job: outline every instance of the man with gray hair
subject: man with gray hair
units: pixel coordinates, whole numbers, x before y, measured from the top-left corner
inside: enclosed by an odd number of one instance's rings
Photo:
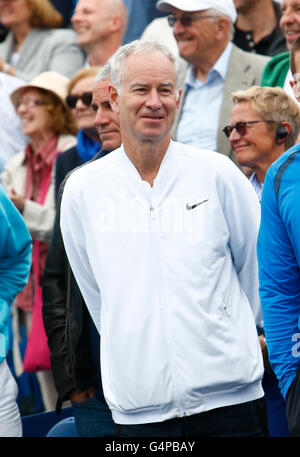
[[[61,215],[61,230],[67,255],[89,311],[101,336],[101,368],[104,396],[110,408],[119,436],[142,437],[219,436],[266,436],[265,409],[261,381],[263,373],[262,357],[255,323],[261,322],[261,311],[259,306],[256,243],[260,210],[255,192],[244,174],[226,156],[171,141],[171,131],[180,100],[180,92],[176,86],[176,70],[173,57],[165,47],[157,43],[135,41],[120,48],[112,60],[112,81],[108,86],[110,106],[119,115],[122,146],[102,158],[74,171],[67,181],[62,198]]]
[[[183,75],[182,85],[183,91],[180,108],[173,131],[173,137],[183,143],[223,153],[236,162],[235,154],[222,132],[223,126],[228,124],[232,107],[231,93],[236,90],[244,90],[253,85],[259,85],[263,70],[269,58],[241,50],[231,42],[233,34],[233,28],[237,15],[233,0],[159,0],[156,5],[159,10],[171,13],[168,17],[169,24],[172,28],[178,47],[180,56],[190,65]]]

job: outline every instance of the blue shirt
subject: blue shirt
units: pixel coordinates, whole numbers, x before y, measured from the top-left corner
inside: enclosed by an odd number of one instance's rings
[[[177,141],[194,146],[215,151],[217,150],[217,134],[219,115],[223,97],[224,87],[230,55],[232,50],[232,43],[229,43],[222,54],[208,74],[207,80],[203,82],[195,78],[194,71],[194,67],[190,66],[185,83],[186,85],[186,95],[179,120],[177,134]]]
[[[158,17],[162,17],[167,14],[159,11],[156,7],[157,0],[123,0],[127,10],[128,16],[128,25],[123,40],[123,45],[139,38],[144,31],[148,24]]]
[[[263,188],[263,183],[260,182],[257,178],[256,173],[253,173],[250,178],[250,182],[252,185],[258,197],[259,201],[261,201],[262,194]]]
[[[21,215],[8,197],[3,187],[0,184],[0,363],[6,357],[9,345],[8,320],[10,312],[10,307],[17,294],[23,289],[27,282],[31,264],[32,240],[24,221]]]
[[[300,213],[299,209],[300,195],[300,143],[282,154],[271,166],[266,173],[261,202],[261,223],[259,232],[257,249],[259,269],[260,296],[270,363],[278,379],[281,392],[285,398],[287,392],[300,366],[300,271]]]

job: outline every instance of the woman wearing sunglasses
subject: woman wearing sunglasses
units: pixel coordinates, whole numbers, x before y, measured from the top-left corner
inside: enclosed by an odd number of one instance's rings
[[[71,80],[68,89],[68,94],[66,98],[66,102],[72,113],[78,128],[77,137],[77,145],[66,151],[57,158],[56,165],[55,193],[57,198],[60,185],[67,173],[76,167],[81,165],[91,159],[101,148],[100,140],[94,124],[95,114],[91,106],[92,102],[94,80],[101,67],[94,66],[79,70]]]
[[[236,91],[232,96],[234,105],[231,112],[230,124],[222,130],[229,139],[232,148],[236,155],[237,163],[252,170],[250,180],[260,200],[266,173],[271,164],[286,150],[295,144],[300,131],[300,112],[297,103],[291,98],[286,93],[282,88],[260,87],[254,86],[244,91]],[[265,371],[263,382],[268,413],[270,436],[289,436],[285,410],[285,402],[279,390],[277,380],[269,364],[266,343],[263,329],[258,329],[259,337],[264,358]]]
[[[299,106],[279,87],[274,88],[254,86],[246,90],[234,92],[232,96],[234,105],[231,112],[230,121],[230,125],[224,127],[223,131],[229,139],[232,150],[235,152],[237,163],[243,168],[250,169],[251,173],[250,180],[256,191],[260,199],[266,172],[271,164],[286,150],[295,144],[299,135],[300,121]]]

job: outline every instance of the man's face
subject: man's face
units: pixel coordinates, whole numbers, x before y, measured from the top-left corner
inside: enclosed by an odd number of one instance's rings
[[[280,22],[280,26],[285,37],[288,50],[290,50],[294,42],[299,35],[300,37],[300,0],[282,0],[281,9],[282,7],[282,14]]]
[[[113,86],[109,87],[110,94],[110,98],[113,109],[119,112],[122,135],[124,141],[123,133],[127,136],[136,138],[139,142],[150,141],[160,141],[170,134],[179,102],[176,96],[176,76],[174,67],[168,58],[158,52],[153,53],[140,53],[131,55],[125,60],[122,73],[121,90],[119,96]]]
[[[77,41],[78,45],[84,48],[90,44],[99,42],[109,34],[109,27],[112,14],[109,5],[109,0],[91,0],[78,0],[74,13],[71,20],[74,30],[77,35]]]
[[[112,111],[108,97],[108,81],[100,81],[95,83],[93,92],[92,107],[96,114],[94,122],[101,142],[104,149],[111,151],[119,147],[121,143],[119,116],[118,114]]]
[[[178,19],[184,16],[188,16],[194,18],[190,25],[186,26],[181,24],[179,20],[176,21],[173,27],[173,33],[178,45],[180,56],[193,65],[197,65],[202,56],[208,53],[211,54],[215,46],[216,41],[218,18],[216,17],[212,17],[206,10],[191,12],[185,12],[174,7],[171,14]]]
[[[297,72],[293,75],[293,79],[290,82],[290,84],[293,90],[295,97],[298,102],[300,102],[300,50],[297,50],[294,55],[294,63],[296,71]]]
[[[261,2],[261,0],[234,0],[234,4],[238,13],[247,13],[247,12],[252,10],[254,7],[258,6]]]

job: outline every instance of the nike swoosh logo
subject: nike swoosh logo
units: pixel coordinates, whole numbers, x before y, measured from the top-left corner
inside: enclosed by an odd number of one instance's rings
[[[206,202],[210,199],[206,199],[198,203],[191,205],[190,206],[187,202],[186,207],[187,210],[191,210],[204,203],[205,202]]]

